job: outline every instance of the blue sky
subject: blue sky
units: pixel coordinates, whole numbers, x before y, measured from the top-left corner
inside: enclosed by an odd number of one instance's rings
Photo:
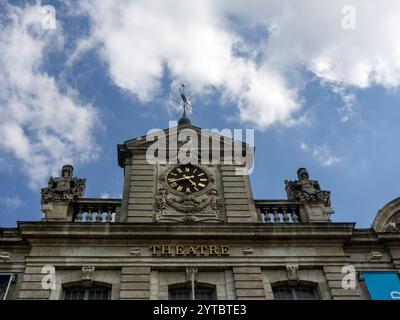
[[[191,118],[193,125],[205,128],[254,128],[256,149],[255,170],[251,176],[254,198],[259,199],[285,199],[284,180],[294,180],[299,166],[308,168],[311,178],[319,181],[322,188],[331,191],[334,211],[333,221],[356,221],[358,227],[369,227],[378,210],[388,202],[399,196],[398,179],[400,175],[399,156],[400,47],[396,30],[400,30],[399,3],[388,0],[384,9],[377,1],[331,1],[322,6],[316,1],[287,1],[283,6],[274,1],[256,2],[194,1],[189,4],[178,0],[168,6],[161,1],[88,1],[80,4],[66,1],[0,1],[0,179],[0,226],[15,226],[17,220],[40,220],[40,188],[46,186],[49,175],[57,175],[63,163],[73,163],[76,176],[87,178],[86,197],[121,197],[123,181],[122,170],[117,164],[116,145],[155,128],[167,128],[169,121],[176,120],[176,111],[169,101],[169,97],[178,81],[189,81],[198,93],[194,106],[197,111]],[[45,29],[42,24],[43,14],[41,7],[52,4],[56,11],[56,29]],[[349,11],[342,11],[345,5],[352,5],[356,19],[355,29],[343,27],[343,19]]]

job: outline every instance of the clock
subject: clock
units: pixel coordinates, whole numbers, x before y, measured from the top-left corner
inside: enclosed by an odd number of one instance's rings
[[[189,164],[185,165],[181,165],[171,170],[167,175],[167,183],[169,187],[178,192],[183,193],[190,194],[202,191],[209,185],[209,178],[205,171],[200,168],[200,167]]]

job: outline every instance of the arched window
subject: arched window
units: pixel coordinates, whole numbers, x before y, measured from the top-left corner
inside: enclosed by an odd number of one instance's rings
[[[273,295],[275,300],[319,300],[320,296],[316,285],[307,284],[307,285],[302,284],[294,285],[282,284],[280,285],[272,286]]]
[[[192,289],[189,282],[186,284],[176,285],[169,288],[169,300],[192,300]],[[205,285],[200,284],[195,286],[195,300],[217,300],[215,286]]]
[[[63,299],[66,300],[111,300],[111,288],[107,286],[103,285],[94,285],[90,287],[85,287],[81,285],[66,285],[63,290]]]

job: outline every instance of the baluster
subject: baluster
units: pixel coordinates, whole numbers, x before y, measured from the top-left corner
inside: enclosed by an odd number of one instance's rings
[[[75,218],[76,223],[77,222],[81,222],[82,221],[83,213],[82,215],[83,209],[82,207],[79,207],[78,212]]]
[[[284,223],[288,223],[289,221],[289,217],[287,213],[287,208],[282,208],[283,215],[283,219]]]
[[[92,208],[88,208],[88,213],[86,218],[86,222],[92,222],[93,220],[93,212]]]
[[[274,223],[278,223],[280,222],[280,218],[278,212],[278,208],[273,208],[273,215]]]
[[[299,218],[296,212],[296,208],[293,207],[291,212],[293,213],[291,213],[292,217],[292,221],[295,223],[298,223],[299,222]]]
[[[96,218],[96,222],[102,222],[102,212],[103,214],[102,208],[99,207],[97,211]]]
[[[264,217],[265,223],[270,223],[271,219],[270,217],[269,210],[271,208],[266,207],[268,208],[263,209],[265,210],[264,213],[265,219]]]
[[[256,207],[257,216],[260,221],[263,222],[264,222],[263,215],[264,217],[264,214],[261,209],[260,207]]]
[[[112,221],[112,209],[110,208],[107,209],[106,222],[108,222],[108,223]]]

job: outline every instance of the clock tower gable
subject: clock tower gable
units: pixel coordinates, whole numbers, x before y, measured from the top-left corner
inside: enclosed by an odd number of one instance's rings
[[[124,187],[121,211],[121,220],[127,222],[194,223],[257,222],[257,217],[248,175],[241,175],[237,173],[243,166],[232,163],[224,163],[223,159],[225,150],[232,150],[233,139],[215,134],[189,124],[184,124],[178,126],[152,133],[148,135],[129,140],[118,146],[118,163],[124,170]],[[180,149],[186,147],[189,140],[197,140],[198,152],[188,152],[189,156],[184,163],[178,160]],[[163,151],[157,150],[154,158],[154,152],[149,152],[155,142],[160,146],[165,147],[166,162],[156,156]],[[244,142],[239,142],[244,152],[249,152],[250,148]],[[183,141],[179,135],[187,132],[191,138]],[[218,153],[222,160],[215,161],[210,158]],[[208,145],[203,143],[208,140]],[[171,139],[172,134],[176,136]]]

